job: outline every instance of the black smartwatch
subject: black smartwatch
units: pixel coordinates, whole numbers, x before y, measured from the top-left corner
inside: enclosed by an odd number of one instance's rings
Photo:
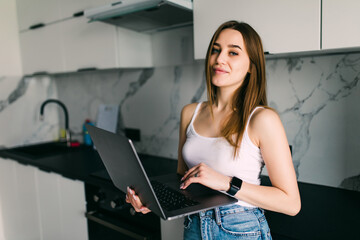
[[[230,188],[227,192],[229,195],[233,196],[241,189],[242,183],[243,181],[240,179],[236,177],[233,177],[230,183]]]

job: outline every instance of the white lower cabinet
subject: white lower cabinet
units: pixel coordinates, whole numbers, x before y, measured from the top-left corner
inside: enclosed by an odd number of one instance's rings
[[[0,240],[20,240],[24,239],[31,240],[36,240],[41,239],[41,226],[39,212],[38,200],[36,187],[35,174],[36,169],[32,167],[22,166],[14,161],[5,160],[0,158]]]
[[[168,221],[161,219],[161,239],[164,240],[181,240],[183,239],[184,227],[184,217],[182,217],[180,218]]]
[[[22,165],[14,161],[0,158],[0,240],[20,240],[24,239],[29,240],[50,239],[54,240],[61,239],[76,239],[83,240],[88,239],[87,222],[84,215],[86,206],[85,198],[84,185],[82,182],[68,179],[57,174],[44,172],[34,167]]]

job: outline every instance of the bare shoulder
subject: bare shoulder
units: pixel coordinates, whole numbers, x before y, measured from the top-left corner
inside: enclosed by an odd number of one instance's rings
[[[273,134],[280,130],[282,130],[283,126],[279,116],[277,112],[274,110],[270,108],[262,108],[255,111],[250,121],[249,126],[249,130],[254,139],[259,139],[261,135]]]
[[[250,125],[254,125],[273,124],[280,120],[280,118],[278,114],[274,109],[268,108],[260,108],[255,111],[250,121]]]
[[[196,107],[197,107],[198,103],[190,103],[192,104],[188,104],[184,106],[181,112],[181,117],[182,121],[189,122],[192,116],[195,111]]]

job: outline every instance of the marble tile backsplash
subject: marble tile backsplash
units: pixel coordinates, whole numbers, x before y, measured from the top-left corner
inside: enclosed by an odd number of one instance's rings
[[[45,112],[45,119],[40,122],[40,107],[42,102],[49,98],[57,98],[57,94],[56,87],[52,78],[48,76],[28,77],[4,77],[0,77],[0,145],[7,147],[18,146],[47,141],[52,141],[59,138],[59,116],[58,109],[55,107],[47,106]]]
[[[299,181],[360,190],[359,182],[360,166],[359,158],[360,154],[360,128],[358,124],[360,117],[360,112],[356,104],[360,99],[360,90],[358,85],[360,69],[360,54],[274,59],[267,61],[268,97],[270,106],[277,110],[284,124],[289,142],[293,147],[293,161]],[[135,144],[139,152],[168,157],[176,159],[177,155],[179,120],[181,109],[185,104],[206,100],[206,90],[204,72],[204,61],[199,61],[192,64],[148,69],[135,69],[106,71],[89,73],[59,75],[55,77],[60,99],[67,103],[70,109],[72,127],[77,131],[81,131],[80,127],[85,118],[96,119],[97,108],[100,103],[119,104],[120,108],[119,117],[119,130],[125,127],[132,128],[137,128],[141,130],[141,141]]]
[[[63,121],[62,113],[58,113],[56,107],[46,109],[46,122],[38,121],[38,113],[41,102],[48,98],[58,98],[68,107],[70,118],[70,127],[77,138],[81,139],[82,125],[86,117],[96,121],[99,104],[118,104],[120,108],[118,129],[129,128],[141,129],[141,141],[136,143],[136,148],[140,152],[177,159],[177,153],[179,121],[182,107],[188,103],[206,101],[206,91],[203,60],[189,64],[155,68],[110,70],[56,75],[48,77],[10,79],[6,77],[0,77],[0,145],[12,146],[51,139],[55,138]],[[293,147],[293,161],[299,181],[356,190],[360,191],[360,126],[360,112],[357,104],[360,100],[359,78],[360,74],[360,54],[349,54],[309,57],[273,59],[266,61],[269,105],[278,111],[287,133],[288,141]]]

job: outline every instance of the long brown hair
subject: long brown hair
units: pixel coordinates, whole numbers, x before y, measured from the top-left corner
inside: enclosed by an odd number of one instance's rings
[[[257,33],[251,26],[243,22],[229,21],[224,23],[217,29],[212,38],[207,51],[205,65],[208,100],[211,113],[213,116],[212,105],[217,103],[217,87],[212,84],[212,67],[210,64],[210,59],[212,52],[213,46],[221,32],[225,29],[233,29],[238,31],[242,34],[246,50],[250,60],[249,72],[246,76],[240,87],[234,92],[232,99],[232,108],[234,110],[229,117],[221,131],[222,136],[234,147],[234,157],[236,156],[241,143],[241,140],[246,127],[247,121],[252,111],[258,106],[262,106],[267,107],[266,87],[265,66],[265,60],[263,48],[260,36]]]

